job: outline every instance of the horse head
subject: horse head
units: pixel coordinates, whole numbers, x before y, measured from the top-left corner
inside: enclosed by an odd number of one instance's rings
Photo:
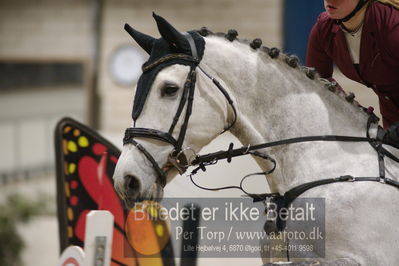
[[[205,38],[193,31],[182,33],[178,31],[162,17],[152,14],[158,27],[161,38],[157,39],[140,32],[126,24],[125,29],[142,48],[150,55],[148,60],[143,66],[143,72],[137,84],[132,113],[133,122],[131,127],[126,130],[123,149],[114,173],[115,188],[129,206],[138,200],[147,199],[162,198],[164,185],[178,174],[182,174],[200,149],[207,144],[229,125],[232,114],[228,104],[231,100],[219,82],[218,87],[223,93],[218,92],[209,75],[204,72],[198,70],[205,55]]]

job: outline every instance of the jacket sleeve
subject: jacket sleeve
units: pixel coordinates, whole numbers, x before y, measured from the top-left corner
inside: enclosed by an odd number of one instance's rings
[[[320,33],[320,25],[318,20],[313,27],[310,33],[307,50],[306,62],[306,66],[315,68],[322,78],[331,78],[333,73],[333,62],[331,57],[327,55],[322,46],[322,41]]]
[[[387,45],[388,51],[391,57],[398,61],[396,65],[399,66],[399,23],[393,26],[387,35],[387,39],[386,43]]]

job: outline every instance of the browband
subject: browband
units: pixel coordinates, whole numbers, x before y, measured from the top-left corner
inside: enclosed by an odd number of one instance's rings
[[[142,67],[142,71],[145,72],[146,72],[159,65],[165,62],[172,60],[184,60],[190,62],[196,62],[193,57],[185,54],[171,54],[164,56],[155,61],[154,62],[147,65],[145,63]]]

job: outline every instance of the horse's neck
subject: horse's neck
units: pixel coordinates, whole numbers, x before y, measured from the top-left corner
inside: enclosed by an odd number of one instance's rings
[[[232,132],[244,144],[255,144],[294,137],[331,134],[338,135],[365,136],[367,116],[354,106],[347,102],[341,97],[324,88],[320,80],[309,80],[301,70],[290,68],[283,60],[271,58],[262,51],[255,52],[247,45],[237,42],[229,43],[220,38],[211,38],[208,42],[204,62],[225,84],[234,97],[238,112],[238,121]],[[267,151],[277,158],[280,167],[276,172],[277,177],[270,178],[269,183],[273,189],[282,190],[308,179],[322,178],[318,172],[322,167],[312,165],[312,162],[304,163],[298,162],[301,158],[305,160],[324,152],[337,153],[343,158],[357,155],[337,144],[325,151],[326,146],[322,144],[310,143],[304,143],[275,148]],[[291,170],[281,169],[283,163],[292,163]],[[258,161],[261,167],[266,170],[271,166],[264,162]],[[285,175],[296,176],[301,173],[301,181]],[[274,182],[277,178],[284,181],[278,184]],[[339,164],[335,162],[335,167],[340,168]],[[303,173],[307,173],[307,177],[303,177]],[[341,166],[349,168],[346,164]],[[351,168],[346,170],[351,173]]]

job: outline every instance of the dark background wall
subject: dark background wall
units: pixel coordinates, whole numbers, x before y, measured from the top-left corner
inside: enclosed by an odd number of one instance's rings
[[[300,59],[301,63],[305,65],[307,42],[310,31],[320,13],[324,11],[323,0],[284,0],[283,17],[283,33],[284,49],[285,53],[297,55]]]

